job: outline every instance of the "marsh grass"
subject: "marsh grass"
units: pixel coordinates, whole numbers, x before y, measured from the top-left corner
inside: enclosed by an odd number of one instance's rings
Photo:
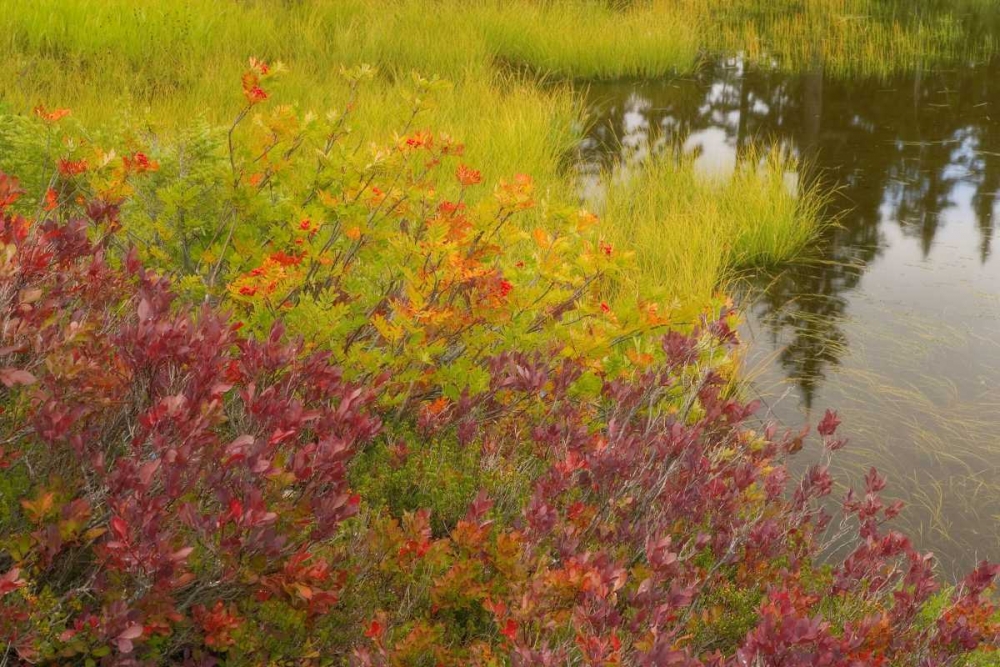
[[[666,6],[618,11],[600,3],[587,2],[538,3],[511,2],[479,6],[478,17],[487,46],[496,59],[535,71],[574,79],[654,78],[692,70],[697,64],[700,53],[699,36],[693,18],[677,7]]]
[[[657,294],[678,306],[700,303],[743,270],[778,264],[796,257],[821,229],[827,194],[818,184],[796,188],[802,168],[798,160],[777,146],[750,149],[729,177],[707,178],[697,171],[693,156],[667,150],[637,165],[620,167],[605,176],[607,184],[602,211],[606,234],[614,243],[635,253],[634,270],[620,279],[615,287],[616,298],[631,299],[640,294]]]
[[[369,62],[380,65],[380,79],[362,89],[353,122],[359,140],[382,141],[403,128],[409,112],[410,72],[447,77],[454,87],[434,93],[430,108],[416,120],[417,125],[462,138],[469,147],[469,160],[482,168],[489,179],[524,170],[550,188],[558,179],[558,157],[575,143],[582,110],[580,99],[565,85],[539,86],[537,81],[495,71],[484,48],[457,23],[408,1],[383,10],[379,20],[364,20],[375,4],[359,0],[318,5],[265,3],[211,4],[181,0],[165,3],[153,0],[93,2],[78,0],[65,3],[12,0],[0,16],[0,47],[11,63],[0,76],[8,108],[26,114],[35,105],[72,106],[76,118],[90,125],[120,124],[145,127],[167,134],[200,116],[213,123],[228,123],[241,106],[238,81],[249,54],[285,63],[288,69],[274,85],[274,97],[320,111],[341,108],[349,97],[347,85],[338,75],[341,68]],[[454,49],[430,48],[433,43],[454,43]]]
[[[830,76],[884,78],[917,70],[987,60],[997,53],[996,31],[987,28],[998,16],[996,8],[977,2],[942,4],[927,0],[916,0],[904,4],[890,0],[778,0],[771,2],[720,3],[715,0],[703,0],[705,12],[711,4],[718,23],[712,31],[705,33],[703,43],[711,50],[722,52],[740,52],[750,63],[792,72],[821,68]]]
[[[6,61],[0,75],[5,97],[17,108],[71,101],[82,115],[103,120],[125,106],[161,122],[178,122],[200,112],[222,121],[226,83],[239,74],[249,54],[290,64],[287,88],[305,105],[325,107],[340,99],[340,91],[328,85],[340,66],[371,62],[382,69],[388,90],[398,76],[414,70],[456,81],[487,80],[502,62],[539,74],[583,79],[663,76],[692,70],[705,52],[740,51],[760,63],[798,69],[813,67],[821,59],[829,72],[841,74],[884,74],[925,65],[987,56],[997,50],[990,24],[996,15],[983,0],[948,5],[928,0],[912,0],[904,6],[890,0],[652,0],[628,4],[624,10],[599,1],[532,2],[525,0],[405,0],[389,3],[361,0],[314,3],[257,0],[209,3],[189,0],[6,0],[0,19],[0,53]]]
[[[569,88],[538,86],[537,78],[587,79],[661,76],[692,70],[707,51],[741,51],[752,61],[794,69],[813,68],[819,59],[831,73],[886,75],[896,70],[993,53],[995,40],[987,29],[983,40],[970,34],[970,24],[989,25],[986,0],[965,0],[957,6],[918,0],[903,5],[885,0],[652,0],[628,3],[571,0],[556,3],[519,0],[401,0],[391,3],[363,0],[311,3],[268,0],[209,3],[185,0],[6,0],[0,19],[0,102],[22,114],[38,104],[73,107],[79,119],[103,123],[126,116],[158,129],[175,128],[202,114],[211,122],[228,122],[240,101],[228,94],[250,55],[288,63],[280,94],[312,109],[339,108],[347,95],[336,75],[341,67],[371,62],[382,72],[365,110],[380,133],[392,127],[374,109],[398,110],[401,85],[413,70],[454,81],[454,93],[441,97],[426,123],[466,139],[480,133],[481,125],[503,126],[512,116],[516,121],[503,135],[557,140],[549,154],[567,142],[567,129],[580,124],[580,107]],[[525,149],[525,140],[496,138],[476,157],[489,164],[508,163]],[[532,75],[518,84],[496,85],[500,64]],[[544,179],[554,169],[531,159],[520,168]]]

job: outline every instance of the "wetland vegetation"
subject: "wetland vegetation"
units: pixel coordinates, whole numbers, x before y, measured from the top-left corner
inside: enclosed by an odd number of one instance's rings
[[[0,665],[646,665],[725,666],[994,665],[1000,643],[994,581],[1000,573],[1000,413],[994,396],[1000,383],[1000,267],[992,251],[1000,188],[1000,9],[987,0],[6,0],[0,21],[0,419]]]

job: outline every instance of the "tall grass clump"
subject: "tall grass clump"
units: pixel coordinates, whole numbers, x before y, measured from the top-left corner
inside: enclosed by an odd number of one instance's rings
[[[687,11],[715,17],[703,24],[702,45],[714,52],[741,52],[753,63],[794,72],[822,67],[827,74],[837,77],[870,77],[883,78],[923,68],[989,59],[997,52],[996,32],[989,27],[998,15],[996,8],[974,2],[938,3],[928,0],[902,3],[891,0],[818,0],[804,3],[797,0],[722,2],[718,0],[690,0]]]
[[[498,3],[480,13],[486,39],[496,57],[502,61],[534,71],[576,79],[652,78],[693,70],[699,58],[699,37],[693,17],[666,3],[658,3],[652,7],[637,6],[621,11],[609,7],[607,3],[574,0],[560,3]]]
[[[762,148],[751,148],[730,177],[707,178],[697,172],[693,156],[666,151],[644,162],[608,173],[603,215],[605,232],[614,242],[634,252],[636,260],[630,272],[622,277],[615,289],[619,298],[631,299],[637,294],[659,294],[677,305],[701,303],[739,270],[776,264],[794,258],[808,244],[822,224],[824,193],[818,186],[796,187],[801,169],[797,159],[778,147]]]
[[[763,267],[787,261],[798,255],[823,224],[823,208],[829,195],[819,180],[806,181],[804,175],[808,170],[799,159],[777,146],[751,146],[729,182],[722,186],[719,205],[722,217],[733,230],[733,242],[729,249],[728,264],[735,268]]]

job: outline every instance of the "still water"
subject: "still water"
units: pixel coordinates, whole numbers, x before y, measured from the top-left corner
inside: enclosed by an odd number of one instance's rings
[[[744,68],[736,59],[713,64],[692,78],[591,86],[588,95],[595,121],[579,151],[578,167],[585,188],[602,166],[641,159],[679,138],[707,174],[731,170],[750,141],[780,141],[812,166],[797,178],[819,177],[840,187],[829,208],[840,224],[824,233],[810,257],[776,273],[753,277],[741,300],[748,313],[742,336],[749,341],[747,367],[766,414],[790,426],[817,421],[827,406],[839,410],[850,443],[833,464],[841,482],[856,482],[871,465],[889,476],[888,494],[909,504],[899,524],[922,549],[933,551],[946,572],[955,572],[982,558],[1000,559],[1000,248],[994,248],[995,222],[1000,212],[1000,64],[920,72],[893,80],[837,80],[819,70],[795,76]],[[796,465],[803,465],[818,453],[805,451]]]

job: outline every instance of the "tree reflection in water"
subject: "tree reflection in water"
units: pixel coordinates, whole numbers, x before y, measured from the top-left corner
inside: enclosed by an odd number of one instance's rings
[[[845,379],[831,380],[831,374],[878,372],[886,382],[916,387],[930,396],[935,382],[945,377],[959,395],[976,395],[985,374],[1000,387],[1000,367],[994,377],[987,372],[1000,350],[982,343],[996,330],[998,308],[992,299],[1000,292],[1000,261],[991,260],[1000,176],[1000,66],[978,66],[960,70],[920,71],[890,81],[825,78],[821,68],[796,76],[746,69],[734,58],[706,68],[695,77],[655,82],[592,85],[588,93],[597,121],[579,149],[578,166],[584,187],[594,187],[599,169],[636,160],[681,141],[685,150],[698,151],[697,166],[708,171],[730,170],[752,141],[775,141],[792,149],[809,166],[799,179],[820,178],[839,187],[828,208],[839,223],[824,231],[813,257],[769,275],[750,276],[746,282],[750,325],[760,345],[768,345],[773,368],[792,384],[799,401],[797,415],[854,396]],[[891,330],[890,338],[914,335],[910,314],[934,323],[944,317],[970,337],[959,353],[927,351],[928,365],[894,355],[870,332]],[[940,459],[913,448],[912,463],[932,475],[941,469]],[[926,407],[901,401],[895,418],[917,424]],[[980,537],[975,547],[997,556],[998,532],[983,539],[980,528],[965,527]],[[981,454],[971,446],[961,474],[982,475]],[[1000,432],[1000,414],[995,427],[982,435],[993,446],[992,432]],[[951,428],[938,425],[942,442]],[[991,501],[1000,506],[1000,483]]]

